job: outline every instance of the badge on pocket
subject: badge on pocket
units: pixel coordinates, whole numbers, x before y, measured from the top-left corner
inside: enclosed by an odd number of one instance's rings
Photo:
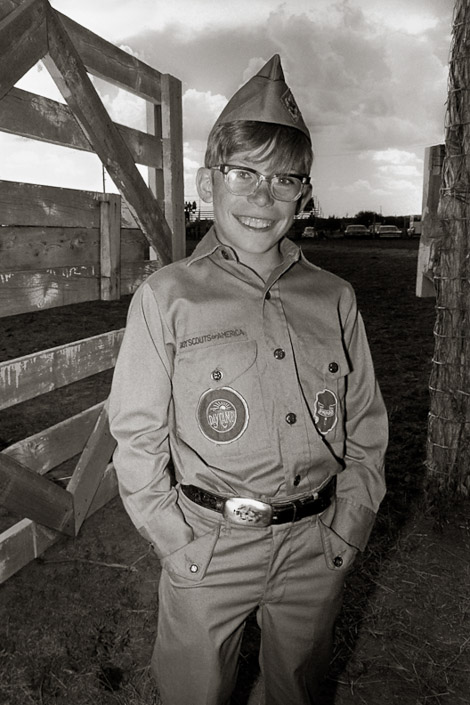
[[[216,389],[209,389],[201,395],[196,412],[199,429],[205,438],[216,444],[227,444],[238,440],[246,430],[249,422],[249,413],[248,406],[244,398],[236,391],[228,386]]]

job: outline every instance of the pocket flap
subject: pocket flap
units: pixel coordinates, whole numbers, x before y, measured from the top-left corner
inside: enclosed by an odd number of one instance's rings
[[[211,387],[224,386],[232,382],[252,366],[256,360],[257,352],[256,340],[216,345],[197,350],[192,349],[180,354],[175,360],[175,374],[181,374],[188,380]]]
[[[171,574],[174,574],[193,582],[197,582],[203,579],[205,575],[213,554],[214,549],[220,532],[220,524],[208,532],[199,537],[160,560],[161,566]]]
[[[305,359],[326,378],[335,379],[346,376],[352,370],[340,339],[326,339],[322,344],[315,336],[303,336],[299,341],[301,352]]]

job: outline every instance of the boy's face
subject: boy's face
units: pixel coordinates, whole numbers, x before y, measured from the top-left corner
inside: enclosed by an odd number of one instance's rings
[[[269,185],[265,181],[261,182],[257,190],[249,196],[234,195],[228,190],[224,182],[224,176],[220,171],[203,168],[198,171],[197,182],[199,195],[204,201],[213,203],[214,215],[218,238],[223,243],[233,247],[242,261],[248,263],[254,258],[272,257],[274,251],[278,251],[278,243],[291,227],[297,208],[301,208],[310,199],[311,188],[306,186],[300,200],[289,202],[276,200],[270,193]],[[231,156],[227,163],[234,166],[249,167],[266,176],[276,173],[271,163],[264,161],[250,162],[249,153],[242,152]],[[303,174],[293,169],[291,173]]]

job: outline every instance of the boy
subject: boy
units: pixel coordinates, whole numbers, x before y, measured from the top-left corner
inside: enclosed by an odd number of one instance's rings
[[[229,102],[209,135],[205,164],[196,177],[199,196],[214,208],[214,225],[190,256],[151,275],[134,296],[116,369],[110,401],[111,430],[118,443],[115,465],[124,504],[137,528],[152,543],[161,561],[158,632],[152,663],[164,705],[227,705],[233,690],[240,643],[246,618],[255,609],[261,630],[260,666],[264,675],[266,705],[313,705],[329,662],[334,622],[339,610],[344,579],[358,549],[364,550],[384,490],[383,459],[387,437],[386,414],[374,375],[365,333],[350,285],[307,262],[296,245],[284,237],[311,194],[309,174],[312,161],[310,135],[284,77],[277,54]],[[171,456],[176,482],[167,468]]]

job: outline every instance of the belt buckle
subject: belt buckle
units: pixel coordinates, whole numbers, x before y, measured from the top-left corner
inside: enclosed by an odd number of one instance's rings
[[[224,505],[223,514],[224,518],[236,524],[247,526],[266,527],[271,524],[273,510],[270,504],[251,498],[234,497],[226,500]]]

